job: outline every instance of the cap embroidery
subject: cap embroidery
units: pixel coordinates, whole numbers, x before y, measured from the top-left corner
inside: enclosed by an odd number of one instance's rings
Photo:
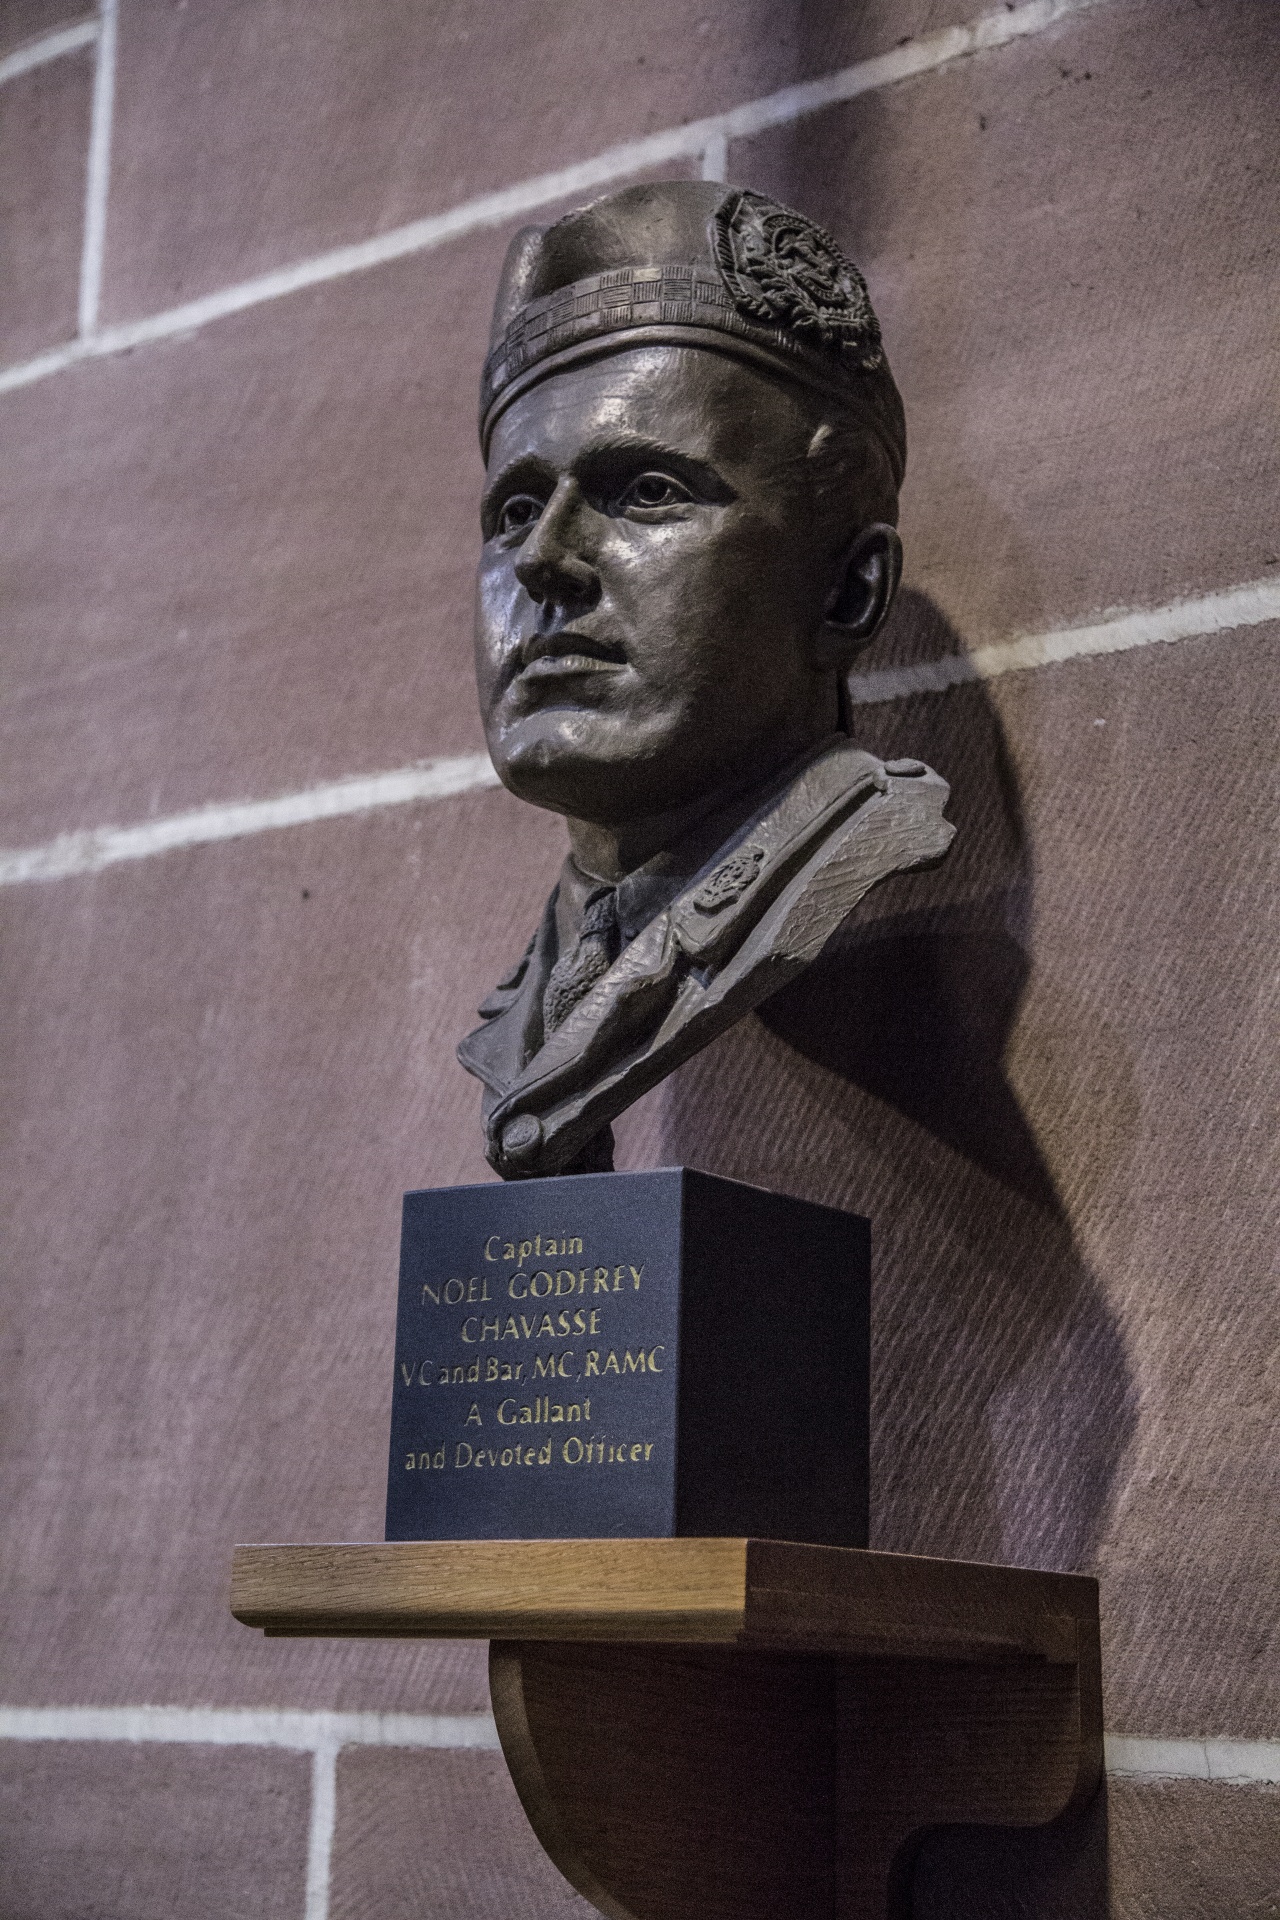
[[[846,349],[866,372],[882,365],[881,334],[862,275],[840,250],[830,234],[803,215],[747,190],[735,190],[721,203],[711,222],[712,247],[724,281],[739,311],[767,324],[787,326],[827,347]]]

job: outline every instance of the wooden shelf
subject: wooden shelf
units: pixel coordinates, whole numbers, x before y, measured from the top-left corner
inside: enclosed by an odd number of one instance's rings
[[[239,1620],[274,1636],[489,1637],[491,1695],[506,1761],[536,1835],[569,1881],[612,1920],[901,1920],[910,1913],[910,1865],[922,1834],[937,1824],[1039,1825],[1086,1803],[1102,1777],[1101,1692],[1096,1581],[1082,1577],[757,1539],[671,1539],[238,1547],[231,1608]]]
[[[231,1605],[236,1618],[271,1635],[492,1638],[529,1640],[691,1643],[802,1652],[946,1659],[1076,1661],[1080,1627],[1096,1617],[1096,1583],[1082,1577],[778,1541],[682,1539],[241,1546],[234,1555]]]

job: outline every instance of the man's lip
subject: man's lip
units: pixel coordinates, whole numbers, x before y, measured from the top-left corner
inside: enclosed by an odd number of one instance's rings
[[[603,672],[617,672],[622,663],[616,661],[603,659],[596,655],[572,651],[542,655],[521,669],[516,678],[526,681]]]
[[[552,634],[535,636],[523,644],[518,653],[517,676],[539,678],[614,670],[626,664],[620,649],[571,629]]]

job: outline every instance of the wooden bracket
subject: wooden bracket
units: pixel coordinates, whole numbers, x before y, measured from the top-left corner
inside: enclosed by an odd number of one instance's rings
[[[1073,1576],[770,1541],[681,1540],[434,1543],[237,1549],[232,1612],[270,1634],[490,1637],[491,1697],[505,1756],[523,1806],[543,1846],[568,1880],[610,1920],[893,1920],[908,1914],[911,1857],[927,1829],[945,1824],[1040,1825],[1089,1800],[1102,1775],[1101,1696],[1096,1582]]]

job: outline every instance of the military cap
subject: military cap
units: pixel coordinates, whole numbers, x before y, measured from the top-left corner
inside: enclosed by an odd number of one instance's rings
[[[480,433],[485,456],[496,420],[512,401],[542,379],[573,365],[630,347],[657,343],[720,350],[846,402],[865,415],[888,455],[898,485],[905,467],[905,423],[901,401],[887,362],[864,279],[828,233],[804,215],[748,190],[702,181],[680,180],[632,186],[573,211],[546,228],[526,227],[512,240],[501,276],[481,390]]]

